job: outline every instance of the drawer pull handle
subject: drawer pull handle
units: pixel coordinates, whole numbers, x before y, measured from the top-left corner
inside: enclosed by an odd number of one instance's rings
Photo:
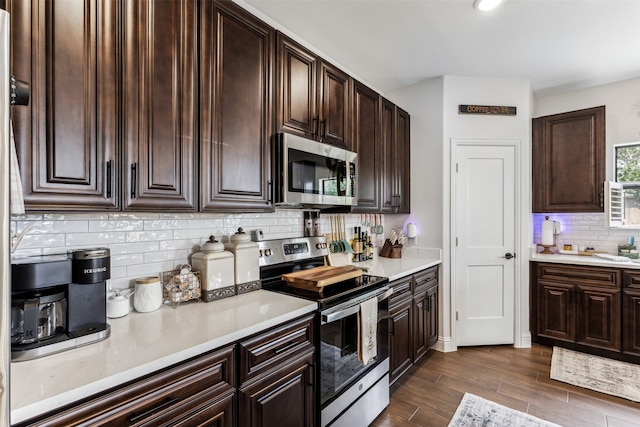
[[[298,345],[300,343],[296,342],[293,342],[283,347],[276,349],[275,350],[275,354],[280,354]]]
[[[165,401],[150,409],[140,414],[135,412],[131,415],[130,419],[130,423],[134,423],[154,413],[174,404],[180,400],[180,398],[173,398],[167,397]]]

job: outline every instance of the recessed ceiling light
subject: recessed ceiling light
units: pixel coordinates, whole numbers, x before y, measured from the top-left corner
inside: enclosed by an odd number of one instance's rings
[[[502,1],[503,0],[474,0],[473,6],[476,10],[485,11],[491,10],[497,7]]]

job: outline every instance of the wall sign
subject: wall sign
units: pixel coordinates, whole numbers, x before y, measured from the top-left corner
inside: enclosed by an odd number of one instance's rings
[[[493,115],[497,115],[516,116],[516,106],[494,106],[472,105],[459,105],[459,114],[472,114]]]

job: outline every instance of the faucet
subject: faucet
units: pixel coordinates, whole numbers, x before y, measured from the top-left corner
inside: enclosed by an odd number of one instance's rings
[[[29,226],[25,228],[21,231],[22,232],[16,233],[12,232],[11,235],[11,253],[14,253],[24,236],[25,235],[33,228],[33,226]]]

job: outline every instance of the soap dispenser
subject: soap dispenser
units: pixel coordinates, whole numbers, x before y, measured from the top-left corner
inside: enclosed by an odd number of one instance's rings
[[[200,272],[200,276],[202,295],[202,299],[207,302],[235,295],[235,271],[234,254],[225,250],[225,245],[215,239],[215,236],[210,236],[208,241],[202,245],[200,252],[195,253],[192,257],[192,268]]]

